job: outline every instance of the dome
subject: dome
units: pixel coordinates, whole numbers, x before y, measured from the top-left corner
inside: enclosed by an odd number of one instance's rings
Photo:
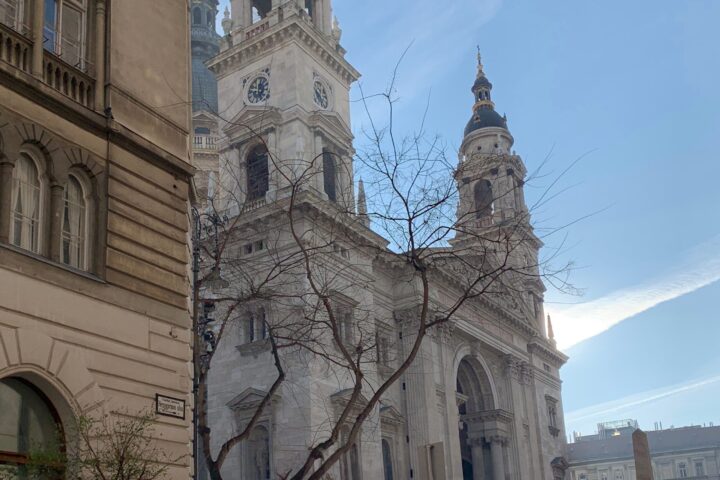
[[[484,128],[493,127],[503,128],[507,130],[507,123],[506,119],[498,114],[495,110],[488,108],[478,108],[468,123],[465,129],[465,137],[474,131]]]

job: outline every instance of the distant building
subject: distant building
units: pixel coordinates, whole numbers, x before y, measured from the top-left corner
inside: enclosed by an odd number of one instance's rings
[[[217,175],[219,162],[218,147],[219,140],[218,121],[218,89],[216,77],[206,66],[206,62],[220,52],[220,38],[216,31],[216,19],[218,11],[218,0],[193,0],[191,6],[192,94],[193,164],[197,171],[194,181],[200,204],[204,205],[209,197],[214,197],[213,176]]]
[[[720,479],[720,426],[693,426],[692,427],[674,428],[646,432],[650,448],[655,480],[686,479]],[[598,424],[598,434],[586,436],[574,435],[574,443],[568,444],[569,480],[636,480],[631,433],[639,426],[635,420],[623,420],[623,421]]]

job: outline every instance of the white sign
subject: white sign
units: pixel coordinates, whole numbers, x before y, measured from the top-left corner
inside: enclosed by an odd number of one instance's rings
[[[158,394],[156,394],[156,414],[182,419],[185,420],[185,400],[177,399]]]

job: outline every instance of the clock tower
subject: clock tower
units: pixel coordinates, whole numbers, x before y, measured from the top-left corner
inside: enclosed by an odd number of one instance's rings
[[[219,110],[222,128],[221,152],[222,188],[230,195],[240,208],[253,208],[286,196],[294,182],[302,182],[302,188],[312,190],[323,199],[354,213],[352,161],[352,136],[350,126],[349,89],[360,74],[345,60],[345,50],[340,46],[341,30],[332,17],[331,0],[232,0],[232,10],[226,12],[222,23],[225,35],[221,42],[221,52],[210,62],[210,68],[217,76],[220,95]]]

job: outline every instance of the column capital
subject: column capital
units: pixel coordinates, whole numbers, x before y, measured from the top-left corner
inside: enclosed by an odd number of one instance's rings
[[[507,444],[510,438],[506,435],[500,434],[494,434],[485,437],[486,441],[492,445],[494,444],[503,446]]]

